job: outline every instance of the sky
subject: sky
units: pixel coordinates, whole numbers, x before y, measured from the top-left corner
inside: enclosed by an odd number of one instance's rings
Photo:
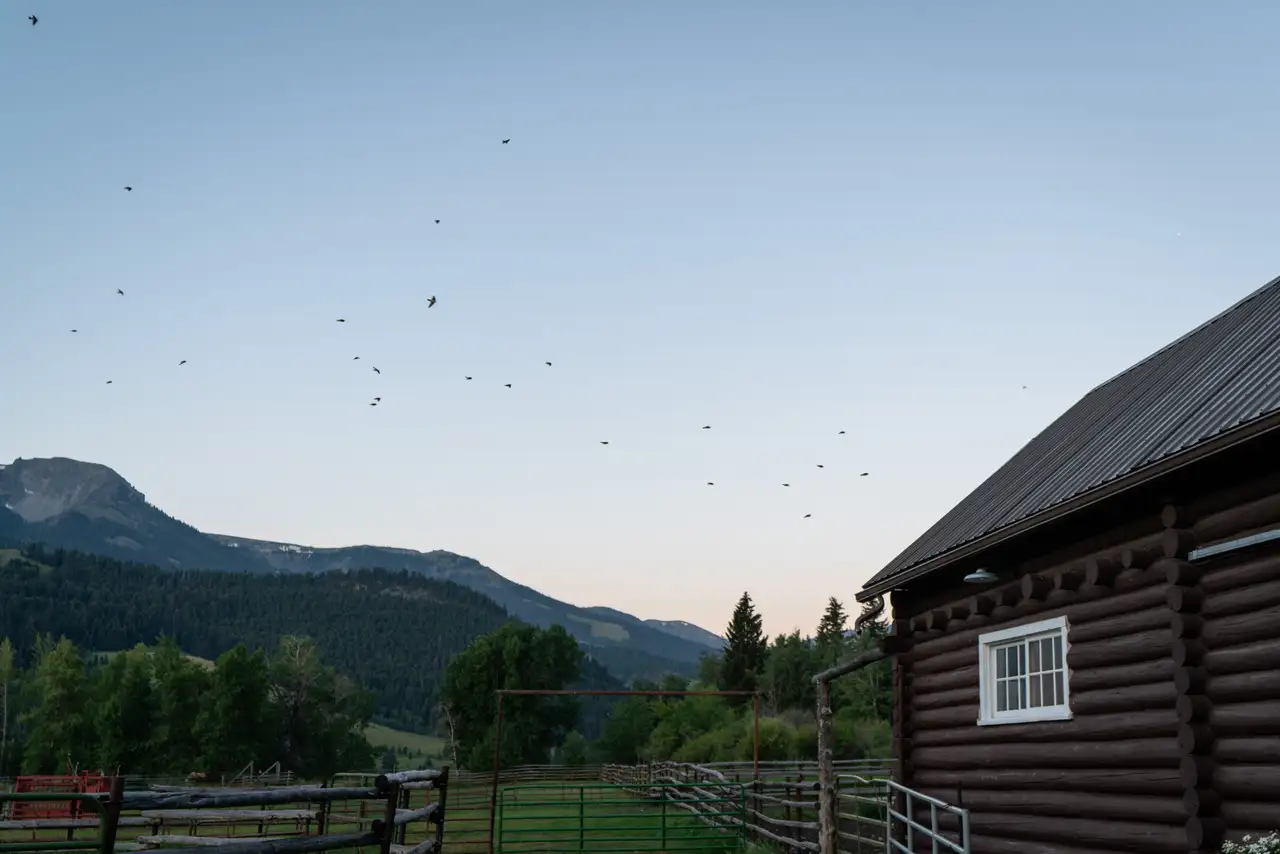
[[[812,631],[829,595],[853,607],[859,586],[1083,394],[1280,274],[1276,253],[1280,59],[1271,48],[1280,8],[1252,2],[803,2],[640,0],[609,2],[161,2],[25,0],[0,21],[0,458],[62,456],[109,464],[167,512],[205,531],[324,546],[366,543],[468,554],[512,579],[563,600],[724,629],[736,598],[749,590],[769,632]]]

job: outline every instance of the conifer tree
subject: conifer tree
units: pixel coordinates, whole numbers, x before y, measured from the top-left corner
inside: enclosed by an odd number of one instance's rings
[[[736,605],[726,632],[726,643],[719,675],[720,690],[749,691],[758,690],[766,662],[768,643],[763,631],[761,616],[756,611],[749,593],[745,592]],[[736,698],[734,705],[745,704],[745,698]]]
[[[830,597],[827,607],[818,626],[815,639],[819,660],[824,667],[829,667],[839,662],[846,648],[845,633],[847,625],[847,615],[840,601],[835,597]]]

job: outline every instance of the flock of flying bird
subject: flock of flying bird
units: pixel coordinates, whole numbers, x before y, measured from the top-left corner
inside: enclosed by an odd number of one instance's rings
[[[427,308],[433,308],[437,303],[437,296],[431,295],[426,302]],[[382,396],[374,396],[368,406],[377,407],[382,401]],[[34,27],[38,22],[37,16],[31,14],[28,19]],[[134,188],[129,184],[122,188],[127,192],[132,192]],[[381,375],[381,370],[376,366],[372,366],[373,373]],[[501,144],[506,145],[512,142],[510,138],[501,139]],[[125,296],[125,292],[117,287],[116,294],[121,297]],[[464,375],[463,380],[472,381],[474,376]],[[178,362],[178,366],[186,365],[188,360],[184,359]],[[860,473],[859,477],[867,477],[870,473],[865,471]],[[337,318],[336,323],[346,323],[345,318]],[[600,444],[606,446],[610,444],[608,440],[601,440]],[[712,429],[711,425],[703,425],[702,430],[708,430]],[[707,486],[716,486],[714,481],[706,481]],[[552,361],[544,361],[547,367],[553,367]],[[512,383],[505,383],[504,388],[512,389]],[[817,469],[825,469],[824,464],[816,464]],[[802,517],[807,519],[812,517],[812,513],[807,513]],[[791,483],[781,483],[782,487],[789,488]],[[441,219],[433,219],[434,224],[441,224]],[[840,430],[837,435],[846,435],[846,430]],[[353,361],[360,360],[360,356],[353,357]],[[72,328],[71,333],[77,333],[78,329]],[[105,384],[112,384],[113,380],[107,380]]]

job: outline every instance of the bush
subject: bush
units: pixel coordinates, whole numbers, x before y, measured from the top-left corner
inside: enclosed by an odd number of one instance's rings
[[[1239,842],[1226,842],[1220,850],[1222,854],[1280,854],[1280,832],[1274,831],[1265,836],[1256,838],[1251,835],[1245,835]]]

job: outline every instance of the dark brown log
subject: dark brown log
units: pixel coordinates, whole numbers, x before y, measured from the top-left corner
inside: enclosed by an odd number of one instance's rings
[[[1005,743],[1043,743],[1079,740],[1088,741],[1124,740],[1137,738],[1176,737],[1180,721],[1171,709],[1157,709],[1127,713],[1081,716],[1068,720],[1022,724],[1006,724],[990,726],[975,726],[976,707],[963,707],[973,709],[973,714],[966,717],[967,725],[956,725],[945,728],[917,729],[912,735],[914,748],[956,745]]]
[[[981,769],[1054,768],[1086,768],[1115,767],[1135,769],[1146,768],[1175,767],[1182,753],[1173,739],[1155,738],[1123,741],[1075,742],[1044,744],[1002,744],[921,748],[913,750],[913,762],[918,769],[955,770],[969,768]]]
[[[1229,737],[1217,739],[1212,754],[1213,758],[1220,763],[1255,763],[1280,766],[1280,739],[1272,738],[1234,738]]]
[[[928,630],[932,631],[945,629],[950,617],[945,609],[940,608],[929,611],[925,616],[924,623],[924,627]]]
[[[979,707],[976,702],[971,705],[951,706],[913,711],[909,718],[912,736],[917,739],[922,730],[939,729],[960,726],[973,727],[979,717]]]
[[[1082,848],[1063,844],[1003,838],[970,833],[972,851],[984,854],[1106,854],[1095,848]]]
[[[1175,668],[1173,677],[1176,690],[1180,694],[1204,694],[1208,683],[1204,670],[1200,668]]]
[[[1128,688],[1160,682],[1166,683],[1173,678],[1175,671],[1172,661],[1168,657],[1135,664],[1096,668],[1072,672],[1070,678],[1070,691],[1074,694],[1112,688]]]
[[[1201,542],[1207,544],[1239,536],[1252,529],[1268,527],[1280,521],[1280,491],[1248,503],[1227,508],[1199,519],[1191,528]]]
[[[125,792],[122,807],[127,810],[182,809],[196,809],[210,807],[266,806],[338,800],[357,800],[379,798],[380,794],[376,788],[354,787],[323,788],[311,786],[299,786],[262,790],[234,789],[212,789],[170,792],[134,791]]]
[[[1197,789],[1189,789],[1183,794],[1182,803],[1187,815],[1197,815],[1201,817],[1206,817],[1218,814],[1222,801],[1219,795],[1211,789],[1201,788]]]
[[[1129,635],[1097,641],[1081,643],[1072,642],[1067,657],[1068,666],[1073,670],[1081,670],[1096,667],[1114,666],[1146,661],[1167,655],[1173,639],[1170,629],[1164,628],[1134,633]]]
[[[1241,588],[1280,580],[1280,561],[1274,553],[1260,554],[1245,563],[1212,569],[1206,572],[1200,583],[1201,588],[1210,596],[1216,596]]]
[[[1160,580],[1170,585],[1189,587],[1196,587],[1203,573],[1200,567],[1183,559],[1173,558],[1162,558],[1152,565],[1151,571],[1157,575]]]
[[[919,771],[915,782],[922,787],[934,787],[967,793],[975,789],[1014,790],[1020,789],[1150,795],[1167,795],[1180,797],[1186,787],[1177,768],[1141,769],[1116,769],[1082,768],[1063,770],[1033,768],[1022,770]]]
[[[951,620],[965,620],[971,615],[968,599],[951,603],[947,609]]]
[[[1185,558],[1197,545],[1195,536],[1192,532],[1184,529],[1167,529],[1160,536],[1160,543],[1163,556],[1167,558]]]
[[[1202,609],[1203,615],[1207,618],[1218,618],[1248,613],[1266,609],[1274,611],[1280,604],[1280,580],[1256,584],[1208,597]]]
[[[1264,611],[1217,618],[1207,622],[1202,632],[1202,638],[1208,647],[1214,649],[1231,646],[1237,646],[1280,637],[1280,623],[1274,611]]]
[[[918,678],[913,674],[906,674],[905,683],[916,694],[923,695],[934,692],[944,692],[959,688],[971,688],[976,691],[979,681],[979,666],[975,664],[940,673],[925,674]]]
[[[1212,703],[1209,698],[1202,695],[1185,695],[1178,697],[1176,704],[1176,717],[1178,722],[1183,724],[1198,723],[1208,720],[1212,709]]]
[[[1280,766],[1258,764],[1220,765],[1214,773],[1213,788],[1226,799],[1238,798],[1252,800],[1269,800],[1280,799]]]
[[[1214,702],[1224,704],[1268,700],[1280,700],[1280,669],[1215,677],[1206,680],[1206,688],[1201,692],[1212,698]]]
[[[910,637],[905,638],[890,634],[884,637],[880,641],[880,649],[888,656],[893,656],[908,652],[911,648],[913,641]]]
[[[1057,842],[1082,847],[1094,852],[1142,852],[1146,854],[1187,854],[1187,833],[1183,826],[1148,822],[1136,822],[1060,817],[1048,822],[1038,816],[990,812],[974,812],[970,819],[971,833],[1001,838],[1032,841],[1041,844]],[[947,812],[939,816],[939,826],[952,831],[958,824],[958,819]]]
[[[963,791],[964,807],[977,815],[990,812],[1074,818],[1086,816],[1092,819],[1162,823],[1178,825],[1187,818],[1181,796],[1156,796],[1101,794],[1066,791],[1056,791],[969,789]],[[922,788],[922,793],[946,802],[955,801],[955,790]]]
[[[1053,588],[1051,580],[1046,576],[1035,574],[1023,575],[1020,584],[1022,598],[1036,601],[1042,601]]]
[[[1171,641],[1171,653],[1174,664],[1178,667],[1195,667],[1201,664],[1205,655],[1204,645],[1200,640],[1192,639],[1179,639]]]
[[[1245,736],[1280,735],[1280,702],[1272,701],[1261,701],[1214,705],[1209,718],[1209,723],[1215,733],[1224,736]]]
[[[976,616],[988,616],[996,606],[996,602],[992,597],[984,595],[977,595],[969,599],[969,608],[971,613]]]
[[[1229,800],[1223,803],[1220,811],[1222,819],[1236,836],[1243,832],[1264,833],[1272,831],[1280,824],[1276,803],[1264,803]]]
[[[1161,510],[1161,522],[1164,528],[1168,529],[1179,528],[1192,528],[1195,517],[1191,509],[1181,505],[1167,504]]]
[[[1171,709],[1176,701],[1177,694],[1173,682],[1165,681],[1146,684],[1082,692],[1071,691],[1070,704],[1075,715],[1118,713],[1149,709]]]
[[[1170,621],[1171,632],[1174,639],[1192,639],[1200,637],[1204,621],[1199,615],[1192,614],[1174,613]]]
[[[1142,568],[1134,567],[1123,570],[1116,578],[1113,586],[1117,592],[1141,588],[1149,583],[1147,572]]]
[[[1168,608],[1179,613],[1195,613],[1201,611],[1205,598],[1203,592],[1197,588],[1180,586],[1171,586],[1166,593],[1166,603]]]
[[[1063,569],[1053,576],[1053,585],[1055,590],[1066,592],[1076,592],[1085,581],[1085,572],[1083,564],[1078,564]]]
[[[910,702],[910,708],[913,713],[923,710],[960,705],[970,706],[978,702],[978,688],[976,678],[974,684],[968,687],[953,690],[913,695]]]
[[[1214,740],[1213,730],[1208,725],[1194,724],[1181,724],[1178,729],[1177,744],[1179,751],[1183,754],[1206,754],[1211,750]]]
[[[1263,671],[1273,668],[1276,661],[1280,661],[1280,637],[1232,648],[1215,649],[1207,653],[1204,658],[1204,669],[1212,676]]]
[[[1085,584],[1090,587],[1110,587],[1123,568],[1118,559],[1114,558],[1091,558],[1084,561],[1085,577]]]
[[[1142,589],[1120,593],[1108,593],[1104,598],[1077,602],[1068,606],[1043,610],[1043,617],[1049,617],[1059,615],[1066,616],[1073,631],[1079,626],[1094,621],[1127,614],[1153,607],[1166,605],[1164,587],[1153,585]],[[948,652],[974,647],[980,634],[1014,624],[1015,620],[1026,620],[1027,616],[1014,614],[1011,608],[1002,617],[994,606],[987,624],[981,628],[969,629],[940,637],[916,642],[912,650],[912,656],[918,660]]]
[[[1111,638],[1121,637],[1169,626],[1169,614],[1165,605],[1157,605],[1143,610],[1101,619],[1078,626],[1071,626],[1069,630],[1069,640],[1073,645]]]
[[[1188,755],[1181,759],[1179,765],[1179,777],[1185,790],[1201,788],[1209,788],[1212,784],[1216,763],[1212,758],[1206,756]]]
[[[895,619],[891,625],[891,630],[894,635],[905,638],[911,636],[910,621],[902,619]]]
[[[1187,820],[1185,827],[1185,834],[1186,844],[1191,851],[1198,851],[1208,849],[1217,850],[1224,838],[1225,827],[1221,819],[1213,818],[1194,817]]]

